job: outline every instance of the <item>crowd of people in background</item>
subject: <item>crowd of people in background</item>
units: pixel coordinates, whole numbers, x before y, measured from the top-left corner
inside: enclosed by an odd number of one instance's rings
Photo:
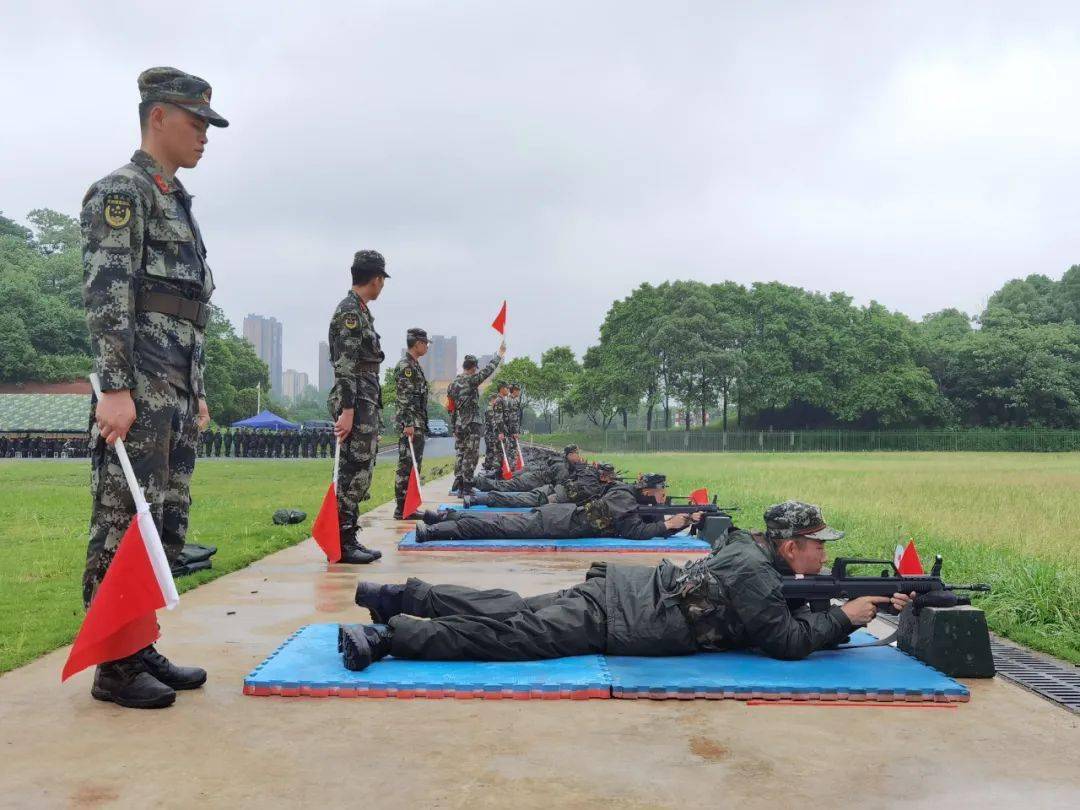
[[[220,429],[210,428],[201,434],[198,446],[199,457],[283,458],[325,458],[333,455],[334,437],[332,431],[289,431],[238,429]]]
[[[0,458],[84,458],[88,456],[88,434],[34,434],[26,433],[21,435],[17,434],[0,434]]]

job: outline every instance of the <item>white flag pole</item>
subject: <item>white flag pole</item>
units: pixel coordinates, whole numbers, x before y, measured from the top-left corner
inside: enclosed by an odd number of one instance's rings
[[[122,469],[136,508],[136,518],[145,547],[159,585],[166,602],[166,608],[172,610],[178,603],[179,597],[167,558],[156,525],[153,520],[149,507],[134,472],[122,440],[118,438],[113,445]],[[93,372],[90,376],[90,381],[99,403],[102,397],[99,376]]]
[[[503,459],[507,469],[511,469],[509,464],[504,440],[499,439],[502,452]]]
[[[414,450],[413,444],[413,440],[412,436],[407,436],[411,459],[413,468],[415,469],[419,480],[419,472]]]
[[[336,441],[335,448],[333,480],[333,485],[336,494],[338,488],[337,486],[339,470],[341,446],[342,443],[340,439]]]

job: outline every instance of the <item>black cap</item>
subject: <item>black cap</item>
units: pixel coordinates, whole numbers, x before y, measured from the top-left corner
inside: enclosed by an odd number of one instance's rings
[[[212,125],[219,127],[227,127],[229,122],[210,107],[212,91],[210,84],[203,79],[171,67],[155,67],[143,71],[137,79],[142,102],[161,102],[176,105],[202,118]]]
[[[378,274],[390,279],[390,275],[385,271],[385,260],[381,253],[373,250],[360,250],[355,253],[352,268],[355,271],[359,271],[373,277]]]
[[[465,354],[463,361],[463,367],[475,366],[479,363],[476,356],[471,354]]]
[[[636,486],[643,489],[650,488],[661,488],[667,486],[666,475],[659,473],[644,473],[639,476]]]

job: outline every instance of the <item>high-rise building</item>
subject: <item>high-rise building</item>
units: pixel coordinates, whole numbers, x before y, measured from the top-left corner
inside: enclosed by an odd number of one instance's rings
[[[430,336],[428,353],[420,361],[421,367],[429,381],[435,382],[452,380],[458,374],[457,341],[456,336],[449,337],[438,335]]]
[[[283,373],[282,384],[282,395],[284,399],[289,400],[295,399],[302,395],[309,383],[309,375],[305,372],[299,372],[293,369],[288,369]]]
[[[243,329],[244,337],[252,344],[258,357],[268,364],[270,377],[271,391],[275,396],[282,397],[282,358],[283,326],[276,318],[265,316],[250,314],[244,318]]]
[[[333,386],[334,378],[334,374],[333,367],[330,360],[330,351],[328,343],[324,341],[319,342],[318,376],[319,390],[323,393],[328,393]]]

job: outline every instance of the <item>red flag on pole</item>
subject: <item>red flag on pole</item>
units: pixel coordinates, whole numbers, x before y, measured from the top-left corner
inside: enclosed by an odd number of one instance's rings
[[[337,441],[335,451],[334,477],[325,495],[319,511],[312,525],[312,537],[325,553],[329,562],[336,563],[341,559],[341,542],[336,487],[336,481],[340,458],[341,441]]]
[[[509,464],[504,442],[500,439],[500,444],[502,451],[502,462],[501,475],[502,479],[507,480],[511,479],[513,475]]]
[[[91,603],[62,672],[62,681],[90,666],[127,657],[156,641],[159,633],[155,610],[162,607],[173,609],[179,600],[172,574],[154,521],[125,449],[123,441],[118,439],[113,445],[136,508],[136,514],[120,542],[115,555]],[[101,391],[97,374],[91,374],[90,381],[95,392],[100,399]]]
[[[407,519],[410,516],[416,513],[422,503],[422,498],[420,490],[420,480],[413,445],[412,438],[409,436],[409,447],[412,460],[412,466],[407,490],[402,512],[403,517]]]
[[[492,327],[501,334],[505,334],[505,327],[507,312],[507,304],[505,299],[498,314],[492,324]]]
[[[127,657],[155,642],[159,635],[156,610],[167,606],[167,600],[147,547],[147,542],[158,542],[154,527],[154,538],[145,538],[140,524],[146,522],[153,526],[152,516],[146,511],[146,521],[141,521],[139,515],[134,518],[125,534],[89,608],[62,672],[62,681],[87,667]],[[164,572],[172,584],[171,573],[167,567]]]
[[[517,455],[515,463],[515,470],[520,471],[524,469],[524,464],[522,452],[519,443],[516,447],[517,451]]]
[[[709,496],[707,488],[701,488],[694,491],[690,494],[688,499],[690,504],[701,505],[709,504]]]
[[[900,575],[921,575],[925,573],[915,545],[913,540],[909,540],[909,542],[904,550],[897,567]]]

